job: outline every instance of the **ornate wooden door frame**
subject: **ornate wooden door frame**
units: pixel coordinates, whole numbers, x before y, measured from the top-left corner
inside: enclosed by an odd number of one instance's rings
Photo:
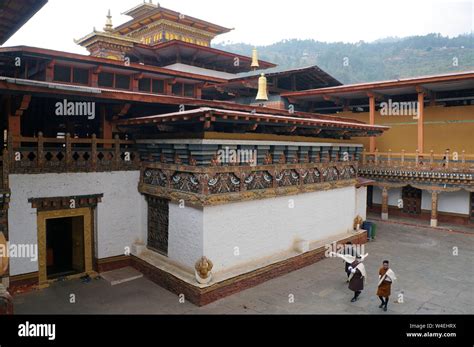
[[[69,279],[78,278],[87,275],[94,277],[98,274],[93,270],[92,229],[92,218],[93,214],[91,208],[79,208],[77,209],[46,211],[38,211],[37,216],[38,240],[38,261],[39,287],[40,289],[48,287],[53,280],[48,280],[47,275],[47,258],[46,235],[46,221],[50,219],[55,219],[73,217],[84,217],[84,260],[85,268],[83,273],[77,274],[67,277]]]
[[[422,211],[422,190],[421,190],[410,185],[402,188],[403,212],[403,213],[413,215],[420,215]]]

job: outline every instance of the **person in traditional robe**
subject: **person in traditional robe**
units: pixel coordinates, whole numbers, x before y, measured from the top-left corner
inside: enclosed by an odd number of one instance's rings
[[[382,267],[379,271],[379,279],[378,286],[377,295],[381,301],[379,308],[382,308],[386,313],[389,300],[391,293],[391,289],[392,283],[396,280],[396,276],[394,272],[390,269],[388,260],[385,260]]]
[[[351,241],[347,242],[344,248],[344,254],[352,257],[356,257],[357,255],[356,249],[353,246]],[[345,268],[345,272],[347,276],[347,282],[349,282],[349,278],[351,273],[349,270],[349,268],[354,260],[350,261],[346,260],[344,260]]]
[[[350,265],[348,269],[351,273],[349,277],[349,289],[354,292],[354,296],[350,302],[356,302],[358,299],[361,293],[364,288],[364,284],[367,277],[365,267],[362,262],[363,260],[362,256],[357,255],[356,260]]]

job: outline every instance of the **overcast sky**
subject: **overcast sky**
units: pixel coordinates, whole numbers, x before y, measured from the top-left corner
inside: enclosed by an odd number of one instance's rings
[[[474,23],[474,0],[326,0],[293,0],[289,1],[273,0],[161,0],[161,5],[179,12],[227,27],[236,29],[230,33],[218,37],[214,42],[243,42],[255,45],[265,45],[291,38],[305,39],[309,38],[327,42],[341,41],[345,42],[370,41],[389,36],[401,37],[426,34],[434,32],[450,36],[472,32]],[[120,14],[139,4],[142,0],[49,0],[48,4],[3,46],[26,45],[80,53],[86,53],[84,49],[74,44],[73,39],[82,37],[92,31],[93,27],[102,30],[108,8],[112,11],[114,27],[131,18]]]

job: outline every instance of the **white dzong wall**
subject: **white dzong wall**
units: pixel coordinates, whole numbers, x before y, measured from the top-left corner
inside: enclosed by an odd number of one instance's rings
[[[356,190],[356,216],[360,216],[365,221],[367,218],[367,187],[364,186],[357,189]]]
[[[326,239],[351,231],[356,212],[356,188],[352,186],[338,189],[301,194],[293,196],[279,197],[206,207],[202,210],[189,207],[181,209],[176,205],[170,204],[169,259],[189,268],[194,267],[195,262],[203,255],[214,261],[214,272],[225,271],[235,267],[257,261],[281,252],[292,250],[296,240],[306,240],[312,242]]]
[[[146,202],[143,196],[138,192],[137,187],[139,180],[140,171],[128,171],[124,172],[94,173],[41,174],[35,175],[9,175],[11,198],[8,212],[9,216],[9,236],[11,244],[37,244],[37,212],[27,200],[31,198],[74,196],[100,194],[104,195],[96,210],[96,220],[95,241],[96,247],[95,256],[101,259],[125,254],[125,247],[130,247],[137,239],[146,242]],[[10,275],[18,275],[38,271],[38,263],[25,258],[10,258]]]
[[[169,206],[168,253],[168,257],[177,263],[189,268],[193,268],[196,261],[203,256],[203,210],[181,205],[170,203]]]
[[[470,196],[468,191],[461,190],[456,192],[443,192],[439,194],[438,201],[438,212],[454,213],[464,215],[469,215]],[[389,206],[398,206],[399,200],[402,199],[402,188],[389,189]],[[422,210],[431,211],[431,195],[428,191],[422,190],[422,204],[421,206]],[[381,195],[382,191],[379,187],[374,187],[373,194],[373,203],[377,204],[381,204],[382,199]]]

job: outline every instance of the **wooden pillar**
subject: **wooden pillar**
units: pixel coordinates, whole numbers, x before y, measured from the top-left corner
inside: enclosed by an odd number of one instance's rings
[[[424,151],[424,96],[425,96],[424,92],[419,92],[418,95],[418,116],[417,114],[418,127],[417,138],[418,150],[421,155],[423,155]]]
[[[91,82],[90,83],[91,87],[93,87],[97,88],[99,85],[98,86],[99,74],[100,74],[102,70],[102,66],[99,66],[90,70],[90,78]]]
[[[375,125],[375,111],[376,113],[375,106],[375,96],[373,95],[369,95],[369,124],[371,125]],[[369,140],[370,141],[369,150],[370,153],[374,153],[376,148],[376,139],[373,135]]]
[[[385,185],[382,190],[382,199],[381,216],[382,220],[388,220],[388,202],[389,198],[388,189]]]
[[[431,191],[432,196],[431,211],[431,227],[437,227],[438,225],[438,200],[439,192],[437,191]]]
[[[106,110],[105,106],[101,106],[100,111],[100,120],[102,133],[101,134],[101,138],[105,140],[112,140],[113,138],[113,131],[111,122],[107,119],[106,114]],[[104,148],[111,148],[113,144],[104,144]]]
[[[194,97],[198,99],[201,99],[202,97],[202,84],[199,83],[194,85]]]
[[[175,79],[168,79],[164,80],[164,94],[167,95],[172,95],[172,88],[176,81]]]
[[[53,58],[46,66],[46,70],[45,77],[46,82],[53,82],[54,78],[54,67],[56,62]]]
[[[21,135],[21,116],[17,115],[13,110],[12,103],[13,100],[10,94],[8,97],[7,95],[5,106],[6,104],[6,112],[8,119],[8,130],[9,136],[16,137],[22,136]],[[15,140],[12,142],[13,146],[14,147],[8,149],[13,152],[13,148],[15,148],[19,148],[20,146],[20,142]]]
[[[143,79],[144,76],[143,73],[141,73],[133,75],[132,82],[132,91],[137,92],[139,91],[139,83],[141,79]]]

